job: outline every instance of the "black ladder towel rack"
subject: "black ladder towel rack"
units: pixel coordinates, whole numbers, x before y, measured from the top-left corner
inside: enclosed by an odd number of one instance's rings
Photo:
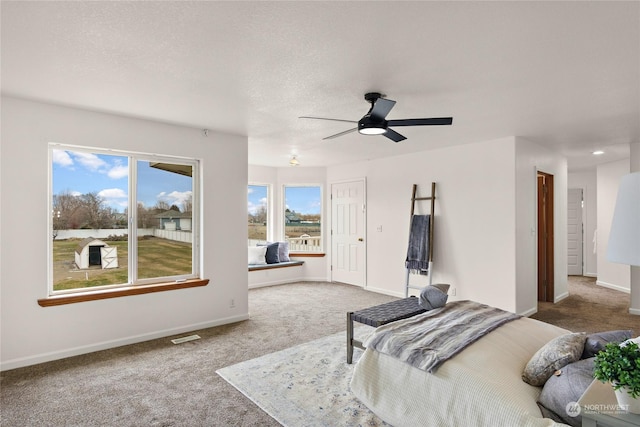
[[[417,184],[413,184],[411,202],[411,219],[412,221],[415,211],[415,205],[417,201],[430,201],[430,210],[428,238],[428,264],[427,277],[428,285],[430,285],[432,281],[433,248],[434,226],[434,218],[436,194],[436,182],[431,182],[431,195],[428,197],[416,197],[417,191]],[[405,298],[408,297],[409,289],[415,289],[419,290],[423,288],[422,286],[410,285],[410,270],[407,266],[406,271]],[[411,228],[410,230],[410,239],[411,237]]]

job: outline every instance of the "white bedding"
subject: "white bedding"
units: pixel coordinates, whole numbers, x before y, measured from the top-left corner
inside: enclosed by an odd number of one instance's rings
[[[368,407],[382,419],[396,427],[407,426],[456,426],[537,427],[562,425],[543,417],[536,403],[541,388],[532,386],[522,381],[521,376],[525,365],[537,350],[553,338],[570,332],[561,328],[528,318],[521,318],[500,327],[469,346],[444,364],[432,375],[384,354],[368,349],[363,354],[355,367],[351,385],[352,392]]]

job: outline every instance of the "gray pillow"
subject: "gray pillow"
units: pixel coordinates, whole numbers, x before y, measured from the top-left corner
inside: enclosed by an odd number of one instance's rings
[[[600,332],[587,335],[581,359],[586,359],[594,356],[603,349],[606,344],[611,342],[616,343],[620,343],[632,337],[633,331],[631,330],[615,330],[611,331]]]
[[[566,334],[555,338],[546,344],[536,352],[526,365],[522,375],[522,379],[529,384],[536,386],[543,386],[555,371],[562,368],[568,364],[579,360],[582,354],[586,337],[585,332]]]
[[[426,310],[431,310],[437,308],[442,307],[446,304],[448,297],[447,293],[450,285],[446,284],[436,284],[427,286],[421,290],[419,297],[419,306]]]
[[[580,415],[572,417],[568,415],[566,410],[567,406],[570,402],[577,402],[585,391],[593,381],[594,363],[595,358],[591,358],[580,360],[567,365],[558,371],[559,375],[554,374],[547,381],[544,386],[538,399],[538,403],[543,414],[548,418],[576,427],[580,427],[582,419]]]
[[[274,264],[280,262],[279,255],[279,246],[277,242],[275,243],[268,243],[264,244],[258,243],[257,246],[266,246],[267,248],[265,258],[267,264]]]
[[[290,261],[289,252],[289,242],[278,242],[278,250],[279,258],[280,262],[288,262]]]

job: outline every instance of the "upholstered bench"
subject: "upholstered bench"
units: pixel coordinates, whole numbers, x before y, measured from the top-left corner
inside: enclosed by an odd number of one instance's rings
[[[287,261],[283,262],[268,264],[252,264],[248,265],[248,271],[263,270],[280,268],[300,266],[304,264],[304,261]]]
[[[363,343],[353,338],[353,323],[354,321],[375,327],[378,327],[391,322],[408,318],[427,311],[419,306],[417,297],[413,296],[406,298],[375,306],[354,312],[347,312],[347,363],[351,365],[353,356],[353,346],[364,349]]]

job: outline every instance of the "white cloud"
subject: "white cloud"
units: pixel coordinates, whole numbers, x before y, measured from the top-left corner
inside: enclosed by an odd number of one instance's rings
[[[162,200],[166,202],[170,205],[175,205],[180,207],[183,203],[187,201],[192,199],[192,191],[187,191],[181,192],[177,191],[173,191],[170,193],[162,192],[158,194],[157,199]]]
[[[107,163],[100,158],[95,154],[80,152],[73,152],[74,158],[82,165],[88,169],[93,171],[97,171],[106,167]]]
[[[115,207],[124,208],[128,207],[128,198],[127,194],[124,190],[117,188],[112,188],[108,189],[104,189],[98,192],[98,196],[102,198],[108,206]]]
[[[107,189],[101,190],[97,195],[106,199],[110,199],[127,198],[127,193],[123,190],[119,188],[110,188],[112,189]]]
[[[54,149],[53,151],[52,149],[52,160],[54,164],[57,164],[64,167],[68,167],[73,165],[73,160],[66,151]]]
[[[256,204],[250,201],[248,201],[248,213],[252,214],[253,215],[257,213],[258,209],[262,207],[266,207],[266,198],[262,198],[259,202],[259,203]]]
[[[128,176],[128,168],[127,166],[117,165],[110,169],[107,173],[108,176],[113,179],[118,179],[123,178]]]

